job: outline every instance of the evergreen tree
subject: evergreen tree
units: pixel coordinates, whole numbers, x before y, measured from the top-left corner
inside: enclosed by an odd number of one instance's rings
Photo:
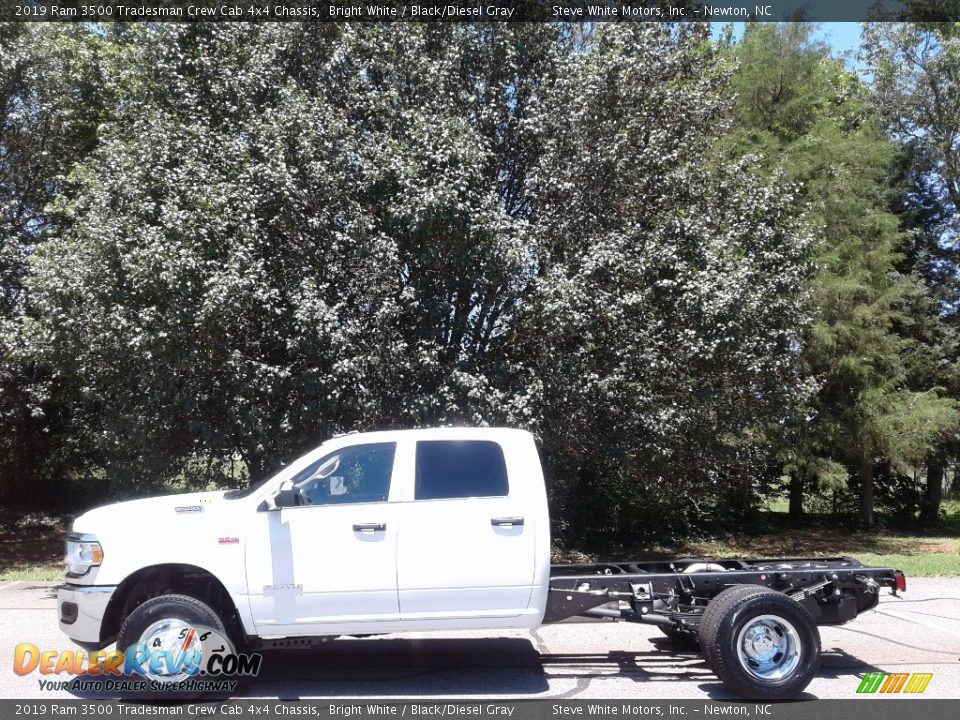
[[[920,350],[915,355],[911,371],[917,385],[940,385],[955,397],[960,389],[958,332],[960,328],[960,246],[958,242],[960,193],[960,84],[956,73],[960,62],[960,34],[955,23],[879,23],[865,26],[864,55],[874,79],[876,107],[890,132],[902,144],[902,157],[897,174],[903,190],[894,207],[911,234],[902,269],[919,277],[915,302],[933,309],[936,319],[907,323],[903,331],[918,339]],[[953,433],[931,448],[927,461],[927,481],[922,515],[930,522],[939,516],[945,465],[960,454],[960,444]]]
[[[733,82],[737,95],[736,128],[726,143],[736,154],[760,149],[773,167],[800,184],[810,219],[818,227],[815,254],[817,272],[809,285],[816,314],[801,353],[805,375],[821,385],[809,412],[790,421],[790,445],[784,452],[790,479],[791,514],[800,515],[805,487],[834,488],[842,478],[859,493],[861,522],[870,526],[874,520],[874,475],[880,458],[902,469],[922,462],[930,447],[956,424],[954,404],[933,386],[915,390],[908,384],[908,358],[915,344],[895,331],[905,321],[904,304],[912,284],[895,271],[905,239],[896,216],[889,212],[888,175],[898,149],[886,138],[869,102],[868,90],[823,46],[811,41],[809,24],[750,25],[734,53],[741,63]]]

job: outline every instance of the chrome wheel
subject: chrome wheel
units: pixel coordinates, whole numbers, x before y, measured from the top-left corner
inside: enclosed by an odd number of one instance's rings
[[[199,665],[202,654],[202,648],[197,629],[189,622],[176,618],[166,618],[150,624],[140,635],[139,645],[150,654],[148,677],[161,682],[176,682],[190,677],[195,671],[188,669]]]
[[[788,677],[794,672],[799,664],[802,650],[800,639],[795,627],[784,618],[776,615],[760,615],[748,621],[738,635],[736,646],[740,665],[753,677],[766,682],[775,682]]]

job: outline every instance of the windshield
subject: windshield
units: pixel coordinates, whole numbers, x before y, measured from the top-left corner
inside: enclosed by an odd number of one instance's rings
[[[262,488],[272,479],[276,477],[276,472],[259,482],[251,483],[247,487],[243,488],[232,489],[225,492],[224,499],[239,499],[248,497]],[[353,432],[332,436],[336,439],[345,435],[350,435],[355,433]],[[304,479],[298,475],[294,479],[295,483]],[[308,469],[318,470],[319,469],[311,465]],[[295,462],[305,456],[302,455],[293,461]],[[293,463],[288,463],[283,467],[287,468]],[[325,471],[332,472],[326,468],[318,468]]]
[[[227,491],[224,495],[224,499],[239,499],[247,497],[253,494],[267,484],[272,478],[276,477],[276,473],[274,473],[263,480],[259,482],[251,483],[245,488],[233,489]],[[289,463],[284,467],[289,467],[290,463]]]
[[[258,483],[250,483],[247,487],[239,489],[232,489],[225,492],[224,499],[235,499],[244,498],[250,496],[257,490],[264,486],[265,484],[270,478],[268,478]]]

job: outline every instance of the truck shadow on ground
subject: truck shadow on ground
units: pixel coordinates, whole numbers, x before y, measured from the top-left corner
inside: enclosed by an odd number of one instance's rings
[[[839,648],[822,648],[821,663],[817,675],[819,677],[839,680],[848,679],[853,685],[851,692],[855,690],[863,676],[868,673],[880,671],[878,667],[844,651]]]
[[[61,586],[61,584],[50,585],[45,584],[43,585],[29,585],[23,588],[24,591],[37,593],[37,597],[44,600],[52,600],[56,599],[58,590]]]
[[[374,638],[370,639],[341,639],[310,649],[290,651],[263,651],[263,670],[256,679],[242,681],[236,692],[237,697],[265,694],[287,700],[313,696],[394,696],[401,695],[434,697],[448,695],[496,696],[505,694],[534,695],[547,692],[549,688],[537,650],[529,640],[520,638],[458,638],[413,639]]]
[[[375,638],[367,639],[341,639],[309,649],[263,651],[263,667],[258,678],[241,679],[231,698],[265,697],[292,700],[315,697],[411,697],[440,698],[453,695],[470,697],[543,696],[574,699],[589,688],[594,680],[627,679],[641,685],[646,682],[690,683],[712,700],[740,701],[715,678],[698,651],[677,649],[668,639],[650,638],[651,648],[637,651],[618,650],[599,652],[541,653],[528,638]],[[853,693],[862,675],[877,668],[837,649],[826,650],[818,676],[848,682]],[[103,694],[74,691],[73,695],[92,699]],[[676,697],[690,696],[690,688],[677,691]],[[796,699],[815,699],[806,692]],[[169,695],[166,699],[176,701],[180,699]]]
[[[312,650],[284,653],[264,653],[264,671],[258,679],[240,684],[238,696],[268,694],[290,700],[305,696],[411,696],[432,697],[448,695],[474,696],[539,695],[574,698],[594,681],[609,679],[627,679],[640,685],[647,682],[692,683],[711,700],[743,701],[724,687],[716,678],[698,651],[679,649],[667,638],[649,638],[650,649],[559,653],[539,652],[531,641],[521,638],[487,638],[479,639],[394,639],[340,640]],[[848,682],[852,694],[864,674],[878,669],[839,649],[825,649],[818,676]],[[814,699],[814,695],[804,692],[796,700]],[[689,696],[689,691],[678,690],[677,697]]]
[[[437,697],[451,695],[484,696],[543,694],[549,690],[538,651],[528,639],[514,638],[456,639],[348,639],[344,638],[307,649],[259,651],[264,661],[256,678],[240,678],[235,691],[228,696],[238,698],[262,697],[292,700],[315,697],[383,697],[406,696]],[[121,699],[152,702],[181,702],[189,700],[224,700],[228,695],[219,694],[201,697],[154,693],[147,697],[121,693]],[[86,691],[74,682],[67,688],[74,696],[86,699],[106,698],[103,692]]]
[[[880,670],[876,666],[869,664],[846,652],[837,648],[825,649],[822,650],[821,663],[815,678],[827,679],[844,682],[849,690],[850,697],[854,697],[856,689],[865,674]],[[712,700],[724,700],[743,701],[734,695],[718,681],[698,686]],[[815,695],[805,691],[790,701],[812,700],[817,699]]]
[[[308,651],[264,653],[264,670],[257,679],[240,683],[237,696],[268,695],[290,700],[312,696],[407,696],[434,697],[452,695],[473,697],[530,696],[574,697],[596,679],[627,678],[638,683],[650,681],[694,681],[714,678],[698,653],[677,651],[667,640],[654,640],[650,650],[558,653],[540,653],[530,640],[523,638],[474,638],[466,639],[394,639],[340,640]]]

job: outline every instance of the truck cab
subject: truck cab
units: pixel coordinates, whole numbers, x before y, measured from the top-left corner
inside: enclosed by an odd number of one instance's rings
[[[261,484],[243,492],[194,493],[126,502],[95,509],[77,518],[67,543],[67,584],[59,591],[60,628],[77,643],[98,648],[113,642],[137,607],[158,594],[184,593],[208,603],[236,638],[318,637],[415,630],[537,626],[543,618],[548,590],[550,542],[548,510],[541,467],[532,435],[515,429],[442,428],[343,435],[325,442]],[[120,643],[140,638],[120,637]]]

